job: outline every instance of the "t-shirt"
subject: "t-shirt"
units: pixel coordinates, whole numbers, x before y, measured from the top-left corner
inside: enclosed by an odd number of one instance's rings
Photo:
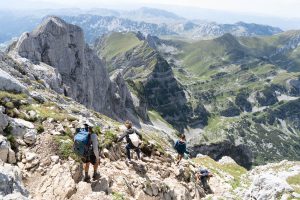
[[[91,142],[93,150],[93,152],[97,159],[99,159],[99,154],[98,143],[98,139],[96,134],[94,133],[92,133],[90,139],[91,137]]]
[[[208,177],[209,173],[210,172],[206,169],[200,169],[201,178]]]

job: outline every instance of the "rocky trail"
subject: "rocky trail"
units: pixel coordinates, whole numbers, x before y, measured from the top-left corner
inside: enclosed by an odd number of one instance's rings
[[[33,33],[23,34],[20,40],[11,46],[6,53],[0,53],[0,199],[7,200],[63,200],[67,199],[76,200],[87,199],[112,200],[156,200],[245,199],[271,200],[280,199],[284,200],[300,198],[300,162],[284,161],[256,167],[248,171],[243,167],[239,165],[231,158],[226,156],[217,161],[206,155],[198,154],[195,158],[184,160],[177,166],[174,160],[176,156],[172,146],[175,134],[165,134],[166,129],[150,123],[146,124],[142,119],[146,112],[142,102],[133,100],[123,78],[120,74],[109,78],[104,65],[91,49],[85,45],[82,32],[79,27],[66,24],[58,18],[50,18]],[[75,129],[87,122],[94,125],[95,131],[98,136],[101,153],[101,163],[99,169],[101,177],[88,183],[82,181],[83,172],[81,162],[72,150]],[[142,156],[141,161],[135,161],[131,164],[125,163],[125,150],[123,142],[118,143],[114,142],[122,132],[122,119],[129,117],[136,126],[141,128],[143,136],[143,142],[141,146]],[[195,174],[200,167],[209,169],[214,176],[208,181],[213,194],[207,194],[200,185],[195,182]],[[87,74],[96,74],[89,82],[85,82]],[[93,88],[92,92],[82,89],[87,87]],[[76,36],[80,40],[73,40]],[[74,69],[69,68],[74,65]]]

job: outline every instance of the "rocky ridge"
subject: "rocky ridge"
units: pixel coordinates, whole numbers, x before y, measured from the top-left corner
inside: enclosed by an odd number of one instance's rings
[[[94,47],[97,51],[98,55],[102,57],[108,65],[108,69],[112,72],[121,69],[125,80],[126,80],[132,93],[137,95],[137,97],[145,102],[148,110],[152,109],[158,112],[164,119],[178,130],[182,131],[188,124],[194,121],[201,121],[201,124],[206,125],[208,114],[203,106],[199,105],[194,110],[188,102],[189,94],[184,89],[178,80],[176,79],[171,66],[158,52],[155,48],[155,41],[151,41],[151,37],[145,38],[143,34],[139,32],[140,33],[112,33],[99,38],[96,42]],[[111,51],[106,51],[106,49],[114,48],[112,43],[120,44],[123,43],[123,38],[127,38],[135,42],[137,44],[131,48],[125,49],[123,51],[115,53]],[[118,49],[122,49],[121,45]]]
[[[62,20],[56,17],[49,17],[38,27],[31,33],[24,33],[16,43],[10,47],[10,55],[19,61],[23,62],[22,58],[27,58],[32,62],[31,67],[37,69],[40,73],[36,74],[37,79],[45,79],[48,86],[57,92],[71,97],[77,101],[95,110],[106,114],[117,119],[123,119],[128,118],[126,107],[134,109],[130,94],[126,93],[126,87],[122,86],[124,90],[120,91],[119,85],[115,82],[111,81],[104,65],[100,59],[96,55],[84,42],[83,32],[80,27],[74,25],[68,24]],[[89,90],[84,89],[89,87]]]
[[[57,69],[45,63],[20,57],[12,48],[9,54],[0,54],[0,68],[16,80],[9,82],[7,74],[2,80],[8,85],[0,91],[0,132],[1,136],[0,147],[0,158],[9,164],[0,163],[0,184],[0,195],[5,199],[122,199],[187,199],[240,199],[258,198],[277,199],[299,198],[299,162],[284,161],[278,164],[274,164],[258,167],[248,172],[229,158],[224,158],[217,162],[207,156],[199,155],[195,159],[185,160],[177,167],[174,162],[175,153],[170,143],[171,138],[160,129],[154,126],[142,124],[144,138],[142,148],[143,156],[141,161],[129,165],[125,164],[124,144],[115,144],[115,139],[123,131],[120,123],[104,115],[94,111],[66,96],[55,87],[64,81]],[[102,161],[100,169],[101,178],[90,183],[81,182],[82,168],[72,150],[72,144],[75,129],[87,121],[94,124],[100,140]],[[209,182],[213,194],[207,194],[195,181],[194,175],[199,167],[206,167],[216,175]],[[111,76],[111,81],[116,81],[120,91],[125,91],[119,95],[125,97],[127,93],[125,89],[121,74],[117,73]],[[17,91],[5,88],[21,88],[26,89]],[[289,111],[283,106],[283,111]],[[281,113],[276,110],[275,114]],[[261,185],[260,181],[266,183]]]

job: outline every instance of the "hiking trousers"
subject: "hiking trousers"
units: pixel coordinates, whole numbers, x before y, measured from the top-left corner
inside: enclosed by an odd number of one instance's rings
[[[132,144],[128,143],[125,148],[126,148],[126,152],[128,160],[131,160],[130,150],[132,149],[136,149],[135,150],[137,154],[138,159],[140,159],[140,148],[138,147],[133,146]]]
[[[207,177],[201,177],[201,179],[200,179],[203,187],[205,190],[209,187],[208,186],[207,180],[208,182]]]

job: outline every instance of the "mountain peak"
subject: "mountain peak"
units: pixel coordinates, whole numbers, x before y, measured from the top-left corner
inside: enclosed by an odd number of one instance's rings
[[[55,36],[59,36],[67,33],[68,32],[81,32],[82,36],[83,34],[83,33],[82,29],[78,26],[70,24],[66,22],[62,19],[56,16],[47,16],[37,28],[33,30],[31,34],[34,36],[36,36],[43,33],[49,33]]]
[[[225,34],[220,37],[219,37],[215,39],[214,40],[214,41],[222,43],[226,43],[233,44],[238,42],[236,38],[231,34],[229,33],[225,33]]]

